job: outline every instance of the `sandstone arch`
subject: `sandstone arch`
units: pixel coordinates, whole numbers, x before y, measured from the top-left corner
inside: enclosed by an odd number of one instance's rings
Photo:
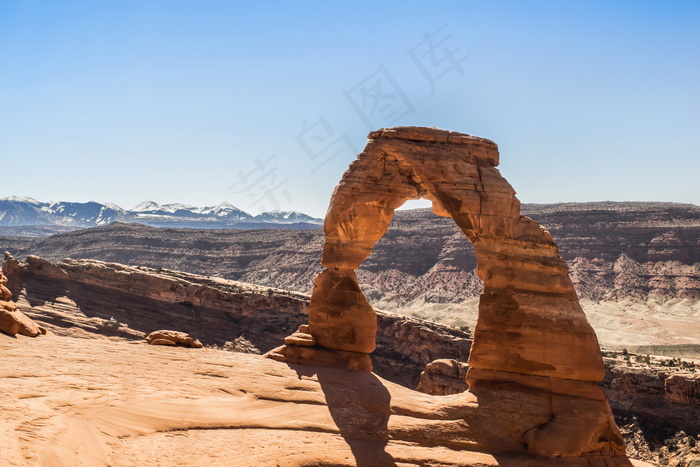
[[[520,216],[520,204],[511,185],[500,175],[498,147],[492,141],[455,132],[415,127],[399,127],[371,132],[367,146],[347,170],[333,193],[324,226],[326,238],[321,264],[326,268],[315,280],[309,314],[309,323],[285,340],[285,345],[267,354],[272,358],[292,363],[332,366],[371,371],[369,353],[375,349],[376,315],[360,290],[354,273],[386,231],[395,210],[407,200],[425,198],[432,201],[435,214],[452,217],[474,246],[478,263],[477,272],[484,284],[470,357],[467,380],[477,407],[469,425],[494,428],[493,418],[499,418],[502,444],[517,439],[531,452],[551,456],[576,456],[593,452],[597,455],[620,454],[622,441],[602,392],[595,383],[605,375],[598,341],[579,304],[565,264],[550,234],[533,220]],[[523,415],[520,404],[535,408]]]

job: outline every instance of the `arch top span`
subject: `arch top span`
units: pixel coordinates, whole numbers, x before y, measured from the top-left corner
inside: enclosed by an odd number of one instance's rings
[[[492,141],[459,133],[431,128],[399,127],[374,131],[369,134],[370,141],[343,176],[332,196],[324,227],[326,239],[322,261],[323,266],[356,269],[370,253],[374,244],[386,231],[396,209],[408,200],[423,198],[431,200],[435,214],[453,218],[470,240],[475,241],[482,235],[512,236],[513,223],[519,217],[519,203],[512,188],[495,168],[499,161],[498,148]]]

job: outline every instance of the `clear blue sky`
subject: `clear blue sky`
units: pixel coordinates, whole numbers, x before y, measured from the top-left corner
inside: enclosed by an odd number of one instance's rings
[[[30,196],[43,201],[110,201],[129,209],[144,200],[202,206],[227,201],[247,211],[294,209],[322,217],[333,188],[366,140],[370,128],[401,125],[434,126],[494,139],[501,149],[501,170],[525,203],[606,200],[656,200],[700,203],[700,1],[593,1],[315,2],[153,1],[0,1],[0,196]]]

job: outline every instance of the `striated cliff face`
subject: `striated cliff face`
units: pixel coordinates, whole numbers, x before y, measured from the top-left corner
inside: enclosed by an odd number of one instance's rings
[[[667,425],[679,428],[693,435],[700,434],[700,376],[699,371],[654,365],[634,365],[617,358],[606,358],[606,376],[601,384],[606,391],[609,400],[618,415],[631,416],[641,416],[647,420],[661,426]]]
[[[256,353],[264,353],[275,347],[291,332],[308,319],[308,295],[222,279],[196,275],[170,270],[128,266],[91,260],[65,260],[55,264],[35,256],[30,256],[16,268],[21,290],[16,294],[19,309],[55,334],[91,337],[104,335],[136,340],[157,329],[173,329],[191,334],[203,343]],[[376,372],[390,380],[414,388],[423,367],[432,360],[440,358],[467,358],[471,341],[468,334],[448,327],[388,313],[378,312],[377,350],[372,356]]]
[[[611,345],[672,344],[700,343],[700,207],[673,203],[624,203],[602,202],[543,205],[522,204],[521,213],[538,221],[550,231],[571,271],[571,277],[582,304],[602,343]],[[115,223],[109,226],[57,235],[43,239],[0,237],[0,246],[11,251],[18,259],[33,253],[55,262],[65,257],[95,259],[156,268],[163,267],[309,293],[314,278],[322,268],[318,263],[323,244],[322,233],[317,231],[263,230],[251,231],[167,229]],[[451,219],[438,217],[426,209],[397,212],[389,229],[357,272],[358,281],[371,305],[376,307],[456,326],[475,325],[477,298],[483,286],[475,273],[476,261],[472,246]]]

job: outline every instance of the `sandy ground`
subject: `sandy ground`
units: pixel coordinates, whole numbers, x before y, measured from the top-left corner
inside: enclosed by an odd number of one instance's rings
[[[290,366],[257,356],[216,350],[172,348],[104,339],[85,339],[61,336],[23,337],[13,338],[0,333],[0,352],[3,361],[0,371],[0,466],[143,466],[375,466],[520,466],[589,465],[496,456],[473,451],[473,442],[465,435],[464,411],[474,407],[473,395],[430,396],[412,391],[372,375]],[[375,439],[361,435],[368,432],[389,434]]]

